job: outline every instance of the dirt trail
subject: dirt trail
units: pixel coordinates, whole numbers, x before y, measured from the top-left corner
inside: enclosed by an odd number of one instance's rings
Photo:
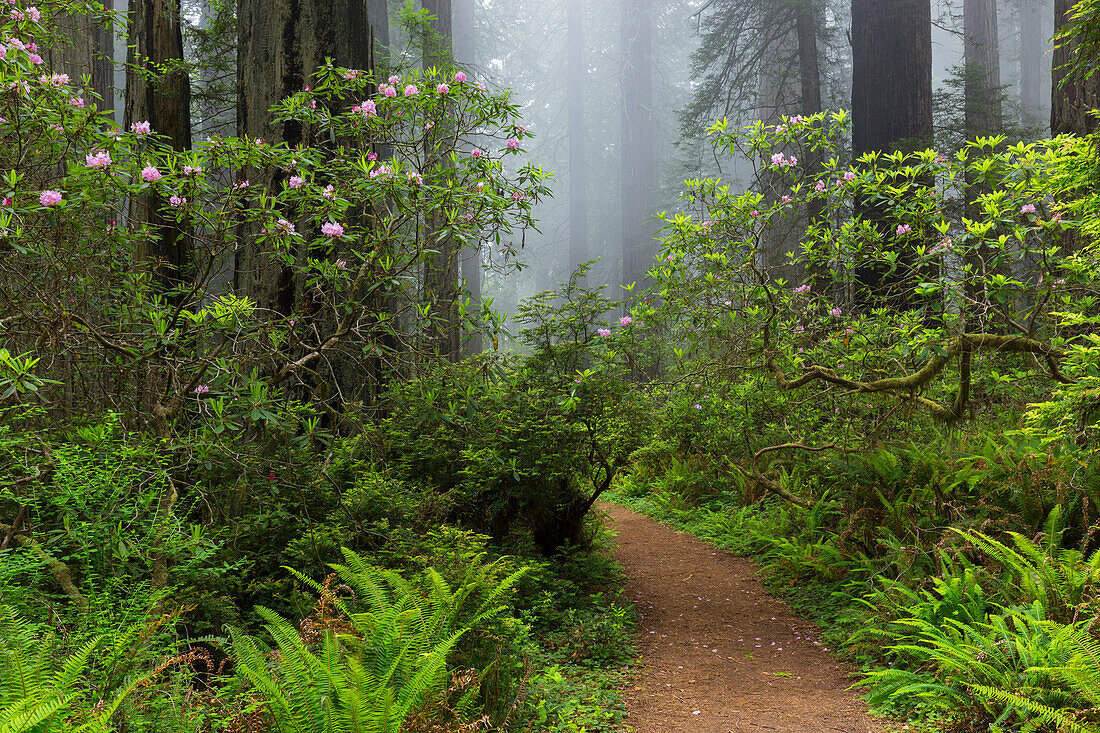
[[[753,565],[621,507],[607,504],[601,506],[618,536],[615,556],[623,565],[629,580],[625,591],[640,611],[639,639],[642,667],[627,690],[627,725],[637,733],[726,733],[730,731],[777,731],[781,733],[883,733],[891,728],[867,714],[865,705],[849,690],[848,670],[827,652],[814,625],[798,617],[783,603],[767,595]]]

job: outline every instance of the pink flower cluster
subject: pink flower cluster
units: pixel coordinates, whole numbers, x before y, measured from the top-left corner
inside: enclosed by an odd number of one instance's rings
[[[138,134],[149,134],[151,131],[151,126],[149,121],[142,121],[131,124],[131,132]]]
[[[1029,203],[1022,206],[1020,210],[1020,214],[1033,214],[1036,212],[1036,208],[1034,204]]]
[[[296,189],[300,188],[304,184],[304,180],[301,176],[295,175],[290,178],[288,182],[288,186],[292,189]]]
[[[289,235],[295,234],[296,230],[295,225],[289,221],[281,218],[276,223],[276,231]]]
[[[92,153],[87,154],[85,158],[87,167],[95,169],[104,169],[111,165],[113,161],[108,151],[101,150],[97,150]]]
[[[187,201],[186,197],[181,197],[177,195],[172,195],[169,200],[169,204],[174,208],[180,208],[186,205]]]
[[[201,166],[197,166],[185,165],[183,171],[186,176],[198,176],[203,172],[203,168]]]
[[[396,87],[383,83],[379,85],[379,92],[388,98],[395,98],[397,95]]]
[[[607,337],[611,335],[611,330],[604,328],[600,328],[597,332],[600,337]]]
[[[335,238],[344,236],[344,228],[341,224],[333,222],[326,222],[321,226],[322,233],[326,236]]]
[[[40,83],[47,86],[61,86],[68,83],[70,79],[69,74],[53,74],[49,76],[43,75],[39,78]]]
[[[143,168],[142,171],[141,176],[143,180],[148,183],[152,183],[162,178],[163,176],[155,166],[149,165]]]
[[[39,200],[41,205],[48,207],[61,203],[63,199],[62,192],[55,190],[45,190],[40,193]]]
[[[620,318],[620,324],[625,327],[630,325],[634,322],[631,316],[624,316]]]
[[[404,92],[404,96],[407,97],[415,96],[419,94],[419,90],[416,85],[410,84],[405,87]]]
[[[520,144],[519,139],[511,138],[506,141],[506,145],[509,150],[515,150],[519,148]]]
[[[896,234],[898,237],[907,235],[911,233],[911,229],[910,225],[906,224],[899,224],[896,229]]]
[[[442,95],[449,93],[450,89],[446,83],[440,83],[436,89],[437,93]]]
[[[776,153],[771,156],[771,163],[776,166],[781,167],[792,167],[798,164],[797,158],[793,155],[788,158],[781,153]]]
[[[393,171],[388,167],[384,165],[378,167],[371,170],[369,174],[369,178],[383,177],[387,177],[392,175]]]
[[[793,294],[798,295],[805,293],[810,292],[811,288],[810,284],[804,284],[800,286],[793,289],[792,292]]]
[[[352,111],[358,113],[362,114],[364,118],[372,117],[377,115],[377,110],[375,102],[372,100],[365,100],[352,107]]]

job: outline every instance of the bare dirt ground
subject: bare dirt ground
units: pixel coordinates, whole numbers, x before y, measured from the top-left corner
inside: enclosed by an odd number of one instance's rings
[[[849,690],[851,669],[836,661],[822,643],[816,626],[795,615],[784,603],[767,595],[752,563],[719,550],[619,506],[605,504],[601,507],[618,536],[615,554],[629,578],[625,592],[641,613],[638,644],[642,664],[627,690],[627,726],[637,733],[726,733],[732,731],[776,731],[784,733],[882,733],[896,729],[869,715],[864,704]]]

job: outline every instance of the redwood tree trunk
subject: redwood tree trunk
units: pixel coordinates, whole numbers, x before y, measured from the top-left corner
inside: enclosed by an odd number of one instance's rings
[[[1043,92],[1042,57],[1047,49],[1047,43],[1043,33],[1043,0],[1021,0],[1020,11],[1020,80],[1021,122],[1025,130],[1047,125],[1042,117],[1042,96]]]
[[[452,45],[456,66],[470,67],[477,61],[477,52],[474,21],[475,7],[473,0],[453,0],[452,27]],[[479,242],[473,242],[474,246],[466,249],[461,264],[461,274],[474,307],[479,308],[482,302],[481,284],[482,276],[481,250]],[[461,346],[463,356],[470,356],[482,352],[482,342],[481,333],[468,333],[463,340]]]
[[[461,327],[458,306],[461,245],[448,237],[437,238],[434,232],[442,228],[442,222],[429,223],[429,230],[433,232],[429,246],[439,252],[428,259],[425,269],[425,295],[432,304],[432,316],[433,322],[430,332],[431,339],[440,356],[452,360],[460,358]],[[451,0],[422,0],[423,8],[433,16],[431,27],[437,37],[429,40],[424,51],[424,67],[450,65],[453,60],[453,37]],[[438,129],[437,136],[442,137],[448,134],[446,130]]]
[[[852,0],[853,89],[852,93],[853,155],[857,157],[864,152],[922,148],[931,143],[933,129],[932,118],[931,8],[929,0]],[[911,289],[908,284],[911,256],[903,242],[896,241],[892,244],[900,250],[899,265],[892,273],[878,263],[859,264],[856,269],[857,302],[862,308],[885,303],[900,309],[912,305]],[[856,212],[866,220],[879,221],[880,236],[889,242],[894,236],[884,218],[884,213],[865,200],[856,200]]]
[[[569,211],[570,223],[569,266],[571,270],[588,260],[587,193],[587,179],[584,110],[584,91],[587,85],[583,27],[584,0],[567,0],[567,97],[569,166]]]
[[[1070,40],[1055,49],[1053,57],[1052,87],[1051,132],[1055,135],[1066,133],[1085,135],[1095,130],[1097,126],[1097,120],[1088,114],[1090,110],[1100,107],[1100,73],[1095,73],[1086,81],[1065,79],[1065,71],[1059,68],[1070,60],[1076,45]],[[1066,23],[1068,12],[1074,4],[1074,0],[1054,0],[1054,15],[1056,32]]]
[[[964,109],[966,133],[968,138],[999,133],[1002,126],[1001,90],[996,1],[992,0],[964,0],[964,55],[965,61],[964,94]]]
[[[238,134],[264,140],[273,144],[284,142],[291,146],[310,142],[310,131],[297,122],[276,125],[269,109],[280,101],[304,89],[316,69],[330,56],[337,65],[366,70],[372,69],[372,45],[365,0],[240,0],[238,7],[237,122]],[[289,314],[303,297],[304,284],[295,282],[292,270],[274,259],[267,250],[257,246],[248,246],[238,252],[234,276],[236,288],[274,314]],[[267,188],[277,187],[281,173],[262,175],[258,172],[249,172],[251,181]]]
[[[653,35],[651,0],[621,0],[622,103],[621,108],[621,149],[622,283],[627,287],[633,283],[644,284],[655,255],[654,226],[655,191],[657,174],[653,112],[652,60]]]
[[[170,146],[182,152],[191,148],[190,107],[190,81],[186,72],[180,69],[156,76],[154,70],[164,65],[178,64],[184,57],[179,7],[170,0],[130,0],[128,26],[129,48],[127,62],[129,67],[155,74],[131,73],[127,75],[124,127],[140,121],[148,121],[153,131],[168,138]],[[154,227],[149,237],[138,241],[138,258],[154,262],[154,275],[161,288],[169,290],[188,280],[192,264],[192,247],[187,227],[176,223],[175,217],[164,214],[165,203],[162,197],[150,194],[131,201],[131,214],[138,222],[148,222]]]

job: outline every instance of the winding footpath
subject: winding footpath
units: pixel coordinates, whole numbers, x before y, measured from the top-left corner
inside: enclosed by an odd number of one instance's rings
[[[869,715],[865,705],[849,690],[851,670],[837,662],[820,641],[817,627],[795,615],[784,603],[766,595],[753,563],[718,550],[620,506],[601,505],[617,538],[616,556],[629,578],[625,592],[640,612],[638,648],[642,665],[627,689],[627,729],[639,733],[725,733],[735,731],[777,731],[783,733],[883,733],[896,729]]]

